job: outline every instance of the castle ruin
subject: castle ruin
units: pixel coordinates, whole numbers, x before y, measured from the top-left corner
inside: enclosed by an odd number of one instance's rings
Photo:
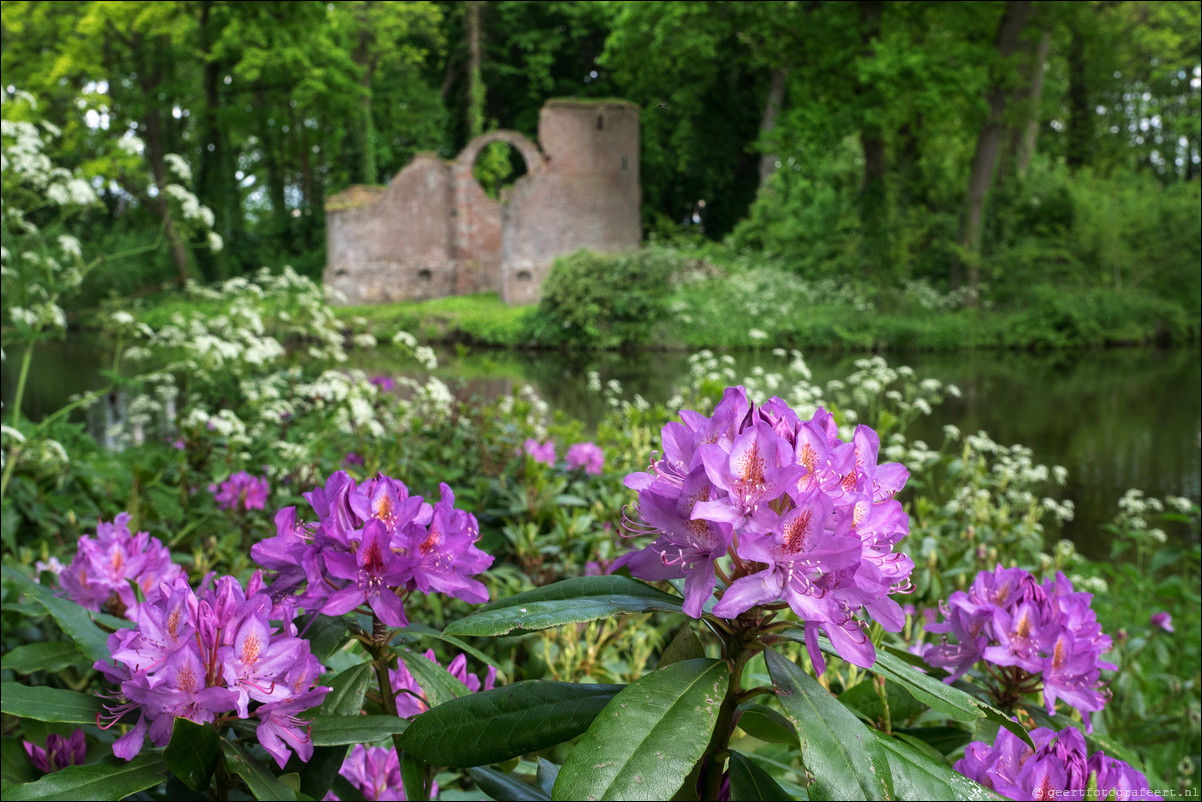
[[[509,304],[535,303],[554,258],[584,248],[607,253],[637,247],[641,241],[638,106],[624,101],[551,100],[540,110],[538,145],[515,131],[498,130],[475,137],[452,163],[429,153],[418,154],[386,187],[356,186],[330,197],[326,204],[328,255],[323,282],[345,294],[347,304],[369,304],[495,291]],[[499,141],[508,143],[523,157],[527,170],[500,201],[490,198],[472,175],[476,160],[485,145]]]

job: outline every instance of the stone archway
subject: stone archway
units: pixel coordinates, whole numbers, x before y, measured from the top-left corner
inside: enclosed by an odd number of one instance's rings
[[[541,172],[545,167],[545,159],[540,149],[525,136],[515,131],[502,129],[480,135],[471,140],[456,159],[456,168],[465,168],[469,176],[476,160],[483,148],[495,142],[504,142],[512,146],[519,152],[526,163],[527,173],[531,175]]]

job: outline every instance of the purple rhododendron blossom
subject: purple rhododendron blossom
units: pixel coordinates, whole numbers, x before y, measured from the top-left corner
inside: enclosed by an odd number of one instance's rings
[[[165,746],[171,737],[174,718],[181,717],[203,725],[219,718],[260,718],[259,740],[282,768],[291,749],[306,761],[313,753],[306,725],[297,715],[319,704],[330,689],[312,685],[323,669],[292,623],[293,604],[276,605],[264,591],[261,574],[255,573],[245,590],[235,578],[226,575],[197,594],[181,575],[139,607],[135,629],[114,631],[107,639],[113,662],[99,661],[93,666],[121,688],[103,717],[108,728],[127,713],[138,713],[136,726],[112,744],[115,755],[129,761],[141,751],[146,734],[156,746]]]
[[[79,538],[77,552],[70,565],[58,575],[62,589],[73,601],[90,610],[107,612],[136,621],[141,597],[146,602],[152,601],[163,583],[170,584],[183,574],[182,569],[172,561],[170,553],[157,538],[150,537],[146,532],[131,534],[128,525],[131,515],[123,511],[110,523],[99,520],[95,539],[86,535]]]
[[[571,469],[582,468],[586,474],[601,475],[604,465],[604,454],[601,448],[592,442],[581,442],[569,447],[566,457],[567,467]]]
[[[345,759],[339,771],[340,775],[345,778],[368,800],[406,800],[399,760],[394,747],[370,747],[357,743]],[[429,798],[436,799],[439,789],[435,782],[429,792]],[[339,798],[331,792],[322,799],[330,802],[337,802]]]
[[[219,508],[240,510],[265,509],[269,491],[269,487],[266,477],[257,477],[240,470],[221,483],[219,488],[215,493],[215,499]]]
[[[1087,756],[1086,742],[1080,731],[1070,727],[1057,732],[1044,728],[1035,729],[1030,734],[1035,750],[1005,728],[1000,729],[993,746],[977,740],[966,747],[965,756],[953,766],[956,771],[1006,797],[1017,800],[1162,799],[1150,790],[1146,776],[1123,761],[1106,757],[1102,750]],[[1092,784],[1097,793],[1086,796]]]
[[[45,748],[37,746],[31,742],[25,740],[22,744],[34,767],[45,773],[52,773],[71,765],[82,765],[85,761],[87,753],[84,730],[77,729],[68,737],[52,733],[47,736]]]
[[[832,415],[820,407],[810,420],[803,420],[778,397],[760,405],[750,402],[743,387],[728,388],[710,417],[686,409],[662,430],[662,452],[647,471],[629,474],[624,483],[639,494],[637,514],[624,516],[627,535],[652,535],[652,543],[617,559],[613,568],[627,566],[633,576],[649,580],[684,579],[684,611],[699,618],[719,588],[712,614],[730,620],[756,608],[786,603],[803,623],[808,653],[820,674],[826,666],[817,638],[824,632],[842,658],[859,666],[870,666],[876,653],[865,632],[865,618],[875,619],[890,631],[900,631],[906,620],[901,607],[889,595],[908,591],[913,562],[894,548],[909,531],[908,517],[893,496],[905,484],[909,474],[901,464],[877,464],[879,438],[868,426],[858,426],[851,442],[842,442]]]
[[[1032,575],[1021,568],[1003,569],[1000,565],[993,571],[980,571],[968,591],[956,591],[941,608],[945,621],[927,624],[926,630],[944,635],[939,644],[927,644],[921,653],[930,665],[951,672],[946,682],[954,682],[980,660],[994,666],[1012,667],[1012,671],[999,673],[1013,682],[1013,687],[997,689],[1003,694],[1031,689],[1031,679],[1040,677],[1046,710],[1051,715],[1059,698],[1081,711],[1089,733],[1091,729],[1090,713],[1103,709],[1108,699],[1099,672],[1117,668],[1100,657],[1111,648],[1111,639],[1103,633],[1090,606],[1092,594],[1074,591],[1071,582],[1060,572],[1055,579],[1038,584]]]
[[[433,505],[411,494],[402,482],[383,475],[358,483],[343,471],[337,471],[323,486],[305,494],[317,520],[299,521],[296,507],[283,508],[276,516],[277,535],[254,545],[250,551],[257,564],[274,573],[270,590],[274,598],[286,598],[299,591],[298,607],[338,616],[356,609],[369,610],[384,624],[393,628],[407,625],[403,602],[412,591],[444,593],[473,603],[488,601],[487,587],[471,577],[488,569],[494,558],[475,546],[481,535],[475,516],[454,508],[454,496],[448,485],[440,484],[441,500]]]
[[[524,443],[524,451],[528,455],[536,462],[545,464],[552,467],[556,461],[556,455],[554,442],[549,440],[541,444],[536,440],[528,438]]]
[[[1150,623],[1152,627],[1158,628],[1169,633],[1175,632],[1172,622],[1171,614],[1165,611],[1160,611],[1152,615],[1150,619]]]

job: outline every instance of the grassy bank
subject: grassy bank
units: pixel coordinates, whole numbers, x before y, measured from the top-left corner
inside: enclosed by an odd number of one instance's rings
[[[1013,349],[1031,350],[1188,342],[1199,337],[1199,316],[1170,301],[1139,290],[1068,289],[1039,286],[1001,307],[984,298],[981,308],[967,308],[961,299],[918,282],[888,291],[870,291],[829,281],[807,282],[776,268],[762,267],[727,272],[710,266],[704,270],[679,270],[643,325],[616,330],[623,311],[598,299],[582,323],[578,298],[567,312],[546,301],[540,306],[508,306],[492,293],[419,302],[336,308],[334,313],[349,329],[370,331],[380,340],[400,329],[410,331],[424,341],[461,342],[494,347],[592,347],[603,338],[622,347],[683,348],[797,347],[806,350],[900,350]]]

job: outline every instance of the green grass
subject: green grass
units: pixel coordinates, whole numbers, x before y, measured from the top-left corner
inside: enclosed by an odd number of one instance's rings
[[[357,319],[365,320],[367,330],[380,339],[389,338],[398,330],[408,331],[422,340],[459,341],[491,346],[509,347],[527,345],[524,333],[527,329],[526,319],[538,307],[534,306],[510,306],[501,301],[496,293],[456,296],[418,302],[405,302],[368,306],[335,307],[336,317],[348,326],[358,328]]]

